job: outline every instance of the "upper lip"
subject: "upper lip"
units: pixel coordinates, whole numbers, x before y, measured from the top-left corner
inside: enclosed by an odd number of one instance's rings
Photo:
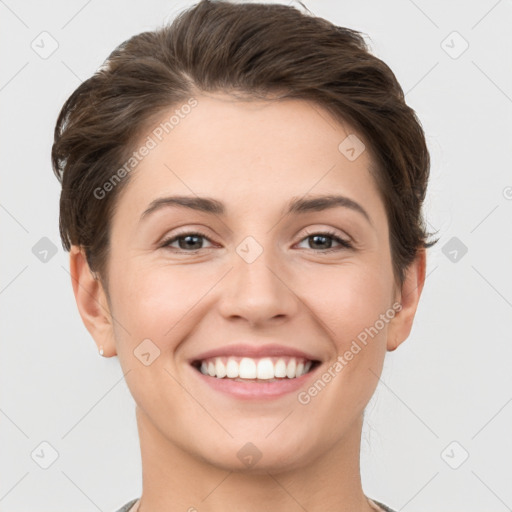
[[[284,356],[302,358],[313,361],[318,361],[319,358],[306,352],[294,348],[276,344],[258,345],[237,344],[235,345],[228,345],[209,350],[197,355],[190,359],[190,363],[201,361],[214,357],[231,356],[255,358],[272,357]]]

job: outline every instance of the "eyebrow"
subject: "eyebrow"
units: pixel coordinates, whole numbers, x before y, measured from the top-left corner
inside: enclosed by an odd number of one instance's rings
[[[300,214],[312,212],[317,212],[338,207],[346,208],[359,213],[373,226],[372,220],[366,210],[357,202],[345,196],[339,195],[322,195],[320,196],[311,196],[299,198],[295,197],[290,200],[285,215],[292,214]],[[141,216],[140,221],[141,221],[152,213],[165,207],[175,207],[186,208],[206,213],[218,215],[225,215],[226,211],[225,205],[220,201],[209,197],[187,196],[170,196],[160,198],[153,200]]]

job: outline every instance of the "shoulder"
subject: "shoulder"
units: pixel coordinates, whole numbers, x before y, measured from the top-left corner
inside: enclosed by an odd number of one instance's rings
[[[136,498],[127,503],[115,512],[129,512],[129,511],[138,500],[140,498]]]
[[[379,500],[372,499],[372,501],[376,504],[385,512],[395,512],[394,510],[390,508],[386,505],[378,501]]]

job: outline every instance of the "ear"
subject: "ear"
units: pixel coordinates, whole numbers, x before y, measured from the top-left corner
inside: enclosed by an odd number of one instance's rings
[[[401,303],[402,307],[395,315],[395,317],[390,321],[388,329],[387,350],[394,351],[409,336],[421,294],[424,285],[426,268],[426,253],[425,249],[420,249],[415,259],[407,268],[405,280],[399,293],[398,294],[397,301]]]
[[[81,247],[73,245],[70,250],[70,271],[73,289],[76,301],[80,315],[85,326],[97,344],[98,351],[102,348],[104,357],[110,357],[116,355],[115,342],[111,313],[106,294],[101,283],[100,279],[93,274],[88,264],[83,250]]]

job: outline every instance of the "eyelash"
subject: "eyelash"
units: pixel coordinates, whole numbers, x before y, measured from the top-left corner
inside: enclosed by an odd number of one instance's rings
[[[352,243],[339,237],[334,231],[323,231],[319,232],[306,233],[306,236],[301,239],[300,242],[315,235],[319,235],[331,238],[340,244],[342,247],[316,251],[312,249],[312,251],[325,254],[345,249],[353,249]],[[198,230],[193,232],[187,232],[179,233],[176,235],[163,241],[159,248],[167,248],[171,249],[170,244],[178,240],[187,236],[199,236],[211,242],[208,236]],[[191,254],[195,254],[202,249],[187,251],[179,248],[178,250],[172,252],[183,252]]]

